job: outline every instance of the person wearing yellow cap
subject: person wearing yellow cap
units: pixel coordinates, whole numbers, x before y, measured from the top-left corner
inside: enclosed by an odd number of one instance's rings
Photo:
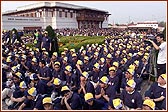
[[[95,92],[95,98],[101,101],[105,104],[103,108],[103,109],[107,109],[108,107],[108,103],[110,98],[114,98],[116,95],[116,93],[115,86],[109,85],[108,86],[109,80],[107,76],[102,76],[104,77],[101,77],[99,81],[99,85],[96,87]]]
[[[99,71],[100,65],[97,63],[95,63],[93,67],[93,69],[90,73],[91,80],[95,83],[97,83],[100,77],[104,75],[105,74],[101,74],[100,69]]]
[[[109,80],[109,83],[107,84],[114,86],[115,86],[115,88],[116,92],[119,88],[119,77],[116,73],[116,71],[117,71],[115,66],[113,66],[109,68],[109,75],[107,76]]]
[[[93,94],[88,92],[88,93],[85,94],[84,97],[85,102],[83,106],[83,109],[86,110],[102,110],[103,108],[101,107],[104,107],[104,103],[96,99],[95,99]]]
[[[81,98],[84,99],[84,95],[88,92],[92,93],[95,97],[95,90],[93,84],[88,80],[89,76],[89,73],[85,71],[81,74],[80,79],[80,86],[78,90],[78,94],[80,94]]]
[[[60,62],[56,61],[54,64],[54,68],[52,72],[52,79],[46,84],[49,86],[51,86],[55,78],[60,78],[58,79],[63,80],[63,71],[62,73],[60,66],[61,68],[61,66]]]
[[[126,87],[122,92],[120,98],[122,101],[126,109],[129,110],[133,109],[136,110],[140,110],[142,107],[142,98],[141,94],[137,91],[135,90],[136,84],[136,82],[132,79],[130,80],[128,80],[127,83]]]
[[[46,64],[45,60],[41,60],[39,63],[39,71],[37,75],[40,80],[39,82],[41,86],[40,88],[39,86],[39,89],[41,93],[41,94],[45,94],[49,92],[51,91],[48,91],[49,87],[48,88],[47,84],[51,79],[52,75],[51,77],[52,73],[51,75],[51,69],[50,71],[49,67],[46,66]]]
[[[19,86],[19,90],[15,90],[12,95],[11,98],[12,99],[8,102],[12,103],[8,106],[8,109],[17,109],[19,105],[20,107],[21,103],[22,102],[26,99],[25,94],[27,87],[26,83],[23,81],[22,81]]]
[[[60,61],[59,60],[57,52],[53,52],[52,56],[50,60],[49,67],[53,68],[54,70],[54,64],[56,61]]]
[[[44,34],[44,37],[42,38],[41,49],[44,48],[45,48],[47,52],[51,51],[52,44],[51,43],[51,39],[48,35],[48,34],[47,30]]]
[[[153,100],[147,99],[145,101],[144,99],[142,110],[155,110],[155,102],[151,101]]]
[[[73,72],[73,70],[71,66],[69,65],[65,67],[65,71],[64,72],[66,75],[66,84],[74,91],[78,90],[77,89],[78,82],[78,78]]]
[[[34,87],[30,88],[28,91],[27,89],[27,93],[26,98],[23,102],[19,107],[18,110],[43,110],[44,109],[43,106],[42,102],[43,96],[41,95],[37,95],[37,89]]]
[[[98,62],[100,66],[100,69],[99,67],[101,74],[107,74],[107,68],[105,64],[105,58],[100,58],[100,60]]]
[[[52,104],[52,99],[49,97],[44,97],[42,101],[43,103],[44,110],[54,110],[53,103]]]
[[[111,100],[110,99],[108,109],[111,110],[125,110],[122,100],[120,98],[116,98]]]
[[[86,56],[85,55],[84,59],[83,63],[84,61],[83,68],[84,66],[83,71],[90,71],[91,69],[90,65],[89,58],[90,57]]]
[[[166,98],[166,88],[167,74],[161,74],[158,79],[157,82],[154,82],[149,89],[149,91],[148,89],[145,93],[145,99],[151,99],[155,102],[156,106],[159,110],[161,110],[163,105],[162,104]],[[166,104],[164,104],[165,106],[163,107],[166,107]]]
[[[64,85],[61,89],[62,96],[63,96],[61,100],[61,104],[64,108],[62,109],[67,110],[78,110],[82,109],[82,103],[80,97],[76,92],[72,92],[69,87],[65,85],[65,87]]]

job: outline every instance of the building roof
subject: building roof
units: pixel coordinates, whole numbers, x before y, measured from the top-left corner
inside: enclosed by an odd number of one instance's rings
[[[90,8],[82,6],[75,5],[66,3],[56,2],[38,2],[40,3],[36,3],[32,4],[19,7],[15,10],[12,10],[1,13],[4,14],[8,14],[17,12],[24,11],[32,9],[35,9],[43,7],[59,7],[72,9],[79,10],[86,9],[90,10],[99,11],[105,13],[109,13],[107,11],[101,10],[94,8]]]

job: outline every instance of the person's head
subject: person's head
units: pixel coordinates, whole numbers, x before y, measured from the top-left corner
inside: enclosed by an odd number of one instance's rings
[[[156,39],[158,43],[162,43],[164,40],[165,39],[164,34],[158,34],[156,37]]]
[[[109,106],[109,110],[114,110],[112,109],[117,110],[122,110],[123,104],[122,105],[122,100],[118,98],[115,99],[114,98]]]
[[[68,59],[69,58],[65,57],[63,59],[63,64],[67,64],[68,63]]]
[[[84,57],[84,62],[85,64],[89,62],[89,57],[87,56]]]
[[[134,69],[128,69],[125,74],[125,78],[128,79],[132,78],[134,74]]]
[[[161,85],[165,85],[166,83],[167,78],[166,74],[161,74],[158,79],[157,82]]]
[[[45,60],[41,60],[39,63],[40,68],[41,67],[44,67],[46,64]]]
[[[20,91],[22,91],[22,92],[26,90],[27,88],[27,86],[25,82],[23,80],[21,83],[20,81],[19,89],[20,87]]]
[[[54,65],[54,69],[57,71],[61,70],[60,69],[60,62],[55,62]]]
[[[52,101],[50,97],[45,97],[42,102],[43,102],[43,106],[45,110],[53,110],[53,106]]]
[[[37,91],[35,87],[30,88],[27,92],[27,98],[30,100],[34,100],[37,94]]]
[[[30,76],[30,80],[35,83],[39,80],[39,79],[36,73],[32,73]]]
[[[55,60],[56,59],[58,55],[57,52],[54,52],[52,56],[52,59]]]
[[[15,83],[19,83],[22,79],[22,74],[19,72],[15,73],[13,75],[13,82]]]
[[[111,76],[115,76],[116,74],[116,68],[113,66],[109,68],[109,75]]]
[[[80,81],[82,81],[82,82],[87,80],[89,76],[88,72],[84,71],[80,77]]]
[[[62,81],[58,78],[55,78],[53,83],[57,89],[58,88],[62,86],[61,85]]]
[[[94,63],[93,71],[98,72],[100,67],[100,66],[97,62],[95,65]]]
[[[132,79],[130,80],[128,80],[127,84],[125,89],[126,89],[127,92],[133,92],[136,86],[136,82]]]
[[[69,65],[65,67],[65,74],[67,75],[71,74],[72,70],[72,67]]]
[[[35,58],[33,58],[31,62],[32,66],[33,65],[37,64],[37,59]]]
[[[104,76],[100,79],[100,83],[99,84],[101,88],[106,88],[108,84],[109,80],[107,76]]]
[[[147,99],[145,100],[144,100],[142,108],[142,110],[155,110],[155,102],[151,101],[153,100]]]
[[[61,93],[63,97],[69,97],[69,99],[72,95],[72,93],[68,86],[63,86],[61,89]]]
[[[86,103],[91,106],[93,105],[93,102],[94,98],[92,93],[86,93],[84,97]]]
[[[46,30],[44,33],[45,38],[47,35],[48,37],[48,32]]]
[[[99,65],[103,65],[105,63],[105,59],[104,58],[100,58],[99,63]]]

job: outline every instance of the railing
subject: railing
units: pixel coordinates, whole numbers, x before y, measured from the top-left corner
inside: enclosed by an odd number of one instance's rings
[[[104,17],[100,16],[102,17],[96,16],[97,17],[93,16],[95,17],[87,16],[77,16],[76,19],[81,21],[86,20],[91,21],[89,20],[94,21],[104,21]]]

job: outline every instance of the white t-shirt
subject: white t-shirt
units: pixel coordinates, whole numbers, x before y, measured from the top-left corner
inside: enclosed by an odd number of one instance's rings
[[[166,64],[167,60],[166,62],[167,50],[166,51],[167,47],[167,44],[168,43],[164,42],[160,44],[162,45],[159,46],[160,49],[158,55],[157,64]]]

